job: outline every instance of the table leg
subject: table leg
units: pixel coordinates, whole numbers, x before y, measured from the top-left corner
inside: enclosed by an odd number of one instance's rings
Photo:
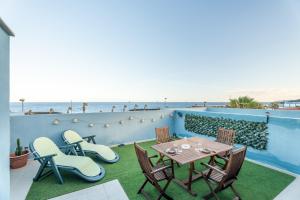
[[[209,162],[207,162],[211,165],[215,165],[215,156],[213,156],[215,155],[211,156]]]
[[[191,192],[191,188],[193,176],[194,168],[195,170],[194,162],[192,162],[190,163],[189,172],[189,180],[187,184],[189,192],[190,190]]]
[[[159,158],[156,163],[159,164],[157,163],[163,162],[161,163],[165,164],[163,158],[164,158],[164,154],[163,156],[160,152],[159,154]]]
[[[174,162],[171,158],[171,166],[173,178],[175,178],[174,166]]]
[[[197,196],[198,195],[194,192],[192,190],[191,186],[193,181],[199,178],[194,176],[193,175],[194,171],[195,172],[194,162],[190,163],[189,169],[189,173],[188,178],[187,180],[183,180],[183,181],[176,178],[174,178],[174,182],[181,186],[182,187],[186,190],[193,196]]]

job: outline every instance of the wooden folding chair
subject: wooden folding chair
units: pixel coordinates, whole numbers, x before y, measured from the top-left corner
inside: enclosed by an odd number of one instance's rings
[[[170,136],[169,132],[169,128],[167,127],[163,127],[159,128],[155,128],[156,138],[156,142],[157,144],[169,142],[174,141],[174,139]],[[160,154],[159,155],[160,157],[159,158],[157,162],[157,163],[162,162],[164,163],[164,155]],[[177,162],[177,166],[179,167],[179,165]]]
[[[230,152],[230,153],[228,161],[224,169],[222,169],[216,166],[213,166],[208,164],[202,163],[204,166],[208,168],[208,169],[202,172],[203,177],[206,182],[208,185],[211,191],[211,193],[203,197],[204,199],[208,199],[212,197],[213,197],[218,200],[219,200],[217,193],[229,187],[230,187],[236,196],[240,199],[242,198],[233,186],[233,184],[236,180],[245,158],[246,152],[247,147],[243,147]],[[211,185],[212,182],[217,184],[217,187],[213,188],[212,183]]]
[[[225,143],[223,144],[231,145],[231,147],[234,143],[235,135],[235,131],[230,129],[219,128],[218,131],[217,135],[216,142]]]
[[[173,141],[173,140],[170,135],[169,132],[169,127],[163,127],[159,128],[155,128],[156,138],[156,142],[157,144],[164,143],[168,142]]]
[[[218,142],[232,146],[234,145],[235,135],[235,131],[233,130],[223,128],[219,128],[217,133],[216,142]],[[228,158],[230,151],[222,153],[215,155],[217,156],[211,157],[211,159],[209,163],[212,165],[214,165],[216,164],[222,167],[224,167],[224,163],[221,162],[214,158],[220,158],[224,160],[225,162],[228,161]]]
[[[170,200],[174,199],[165,193],[165,192],[171,181],[174,177],[172,171],[172,166],[169,166],[159,165],[154,166],[150,159],[157,156],[148,157],[148,152],[134,142],[134,145],[139,164],[146,179],[138,191],[138,194],[142,193],[145,197],[147,199],[152,200],[147,193],[143,190],[145,186],[148,182],[150,183],[158,190],[159,194],[157,200],[159,200],[163,197],[169,200]],[[167,182],[164,187],[161,187],[159,183],[162,181],[167,181]]]

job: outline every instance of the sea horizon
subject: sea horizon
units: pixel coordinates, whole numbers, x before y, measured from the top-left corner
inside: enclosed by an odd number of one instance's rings
[[[93,112],[112,112],[112,108],[114,112],[122,112],[124,108],[124,105],[126,105],[126,110],[135,109],[133,108],[141,109],[145,108],[145,104],[147,109],[151,109],[174,108],[186,108],[196,106],[226,106],[227,102],[182,102],[150,102],[152,101],[146,102],[136,102],[132,101],[124,102],[97,102],[91,101],[89,102],[85,102],[89,105],[86,108],[86,112],[90,113]],[[69,107],[72,107],[72,113],[78,113],[82,112],[82,106],[83,102],[24,102],[24,112],[28,112],[30,110],[33,112],[46,112],[52,109],[56,112],[66,113]],[[10,109],[11,113],[15,113],[22,112],[22,102],[10,102]]]

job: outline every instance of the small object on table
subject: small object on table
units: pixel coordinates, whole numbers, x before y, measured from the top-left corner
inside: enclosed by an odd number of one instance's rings
[[[200,152],[208,154],[212,152],[210,149],[206,148],[199,148],[199,150]]]
[[[191,147],[191,145],[187,144],[182,144],[181,147],[183,149],[190,149]]]
[[[176,154],[176,150],[173,148],[168,148],[164,151],[167,153],[171,155],[175,155]]]

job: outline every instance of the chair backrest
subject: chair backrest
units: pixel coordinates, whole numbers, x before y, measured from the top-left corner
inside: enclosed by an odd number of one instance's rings
[[[223,144],[232,145],[234,144],[235,135],[235,131],[234,130],[230,130],[222,128],[219,128],[217,134],[216,142],[225,143]]]
[[[64,154],[57,146],[52,140],[46,137],[40,137],[36,139],[35,139],[33,143],[30,145],[30,149],[33,153],[36,158],[48,155],[55,154],[58,156],[64,155]]]
[[[67,144],[71,144],[79,141],[83,141],[79,144],[82,145],[83,145],[87,143],[78,133],[72,130],[66,130],[68,131],[64,131],[62,134],[63,139]]]
[[[224,177],[225,181],[224,179],[225,182],[234,179],[236,179],[237,175],[238,175],[241,168],[243,164],[245,157],[247,148],[248,147],[244,146],[238,149],[234,150],[230,153],[229,160],[226,166],[225,171],[227,175],[227,176]]]
[[[150,173],[154,170],[153,169],[152,165],[148,157],[148,154],[146,150],[145,150],[141,147],[138,144],[134,143],[135,150],[137,157],[138,161],[143,172],[145,176],[146,176],[153,181],[155,181],[155,179],[153,175]]]
[[[164,127],[160,128],[155,128],[156,138],[156,142],[159,143],[163,143],[168,142],[170,141],[169,128],[167,127]]]

